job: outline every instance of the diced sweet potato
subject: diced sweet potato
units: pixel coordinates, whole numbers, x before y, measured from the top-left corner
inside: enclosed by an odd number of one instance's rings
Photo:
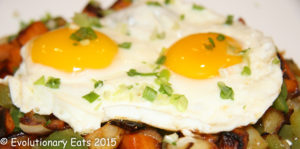
[[[123,139],[119,148],[122,149],[160,149],[160,142],[159,142],[153,138],[149,136],[146,136],[140,133],[134,133],[132,134],[128,134],[124,135]]]
[[[125,8],[131,5],[132,1],[131,3],[131,0],[118,0],[111,8],[114,10],[120,10]]]
[[[45,24],[40,21],[36,21],[38,22],[35,22],[30,25],[25,29],[20,32],[17,38],[17,40],[22,46],[28,42],[30,40],[35,37],[45,33],[48,32],[48,29]]]
[[[285,81],[288,92],[290,96],[293,96],[299,93],[298,83],[296,78],[294,74],[289,67],[289,66],[280,53],[278,53],[279,59],[280,57],[281,64],[281,68],[283,72],[284,81]]]

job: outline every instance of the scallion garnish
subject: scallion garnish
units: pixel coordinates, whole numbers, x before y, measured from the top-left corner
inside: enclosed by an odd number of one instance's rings
[[[180,15],[180,20],[183,21],[185,19],[185,15],[183,14]]]
[[[147,5],[152,6],[161,6],[161,4],[159,2],[155,1],[150,1],[146,2]]]
[[[100,97],[100,95],[99,95],[93,91],[83,96],[82,98],[86,99],[89,103],[92,103]]]
[[[241,74],[241,75],[246,76],[252,75],[251,74],[251,70],[249,66],[244,66],[242,71]]]
[[[73,18],[73,22],[79,26],[82,27],[102,27],[102,24],[101,26],[100,21],[97,17],[93,17],[86,15],[88,14],[80,13],[75,13],[74,17]]]
[[[148,73],[142,73],[138,72],[134,69],[130,69],[127,73],[127,75],[131,77],[136,76],[155,76],[158,74],[156,72]]]
[[[212,38],[210,36],[208,39],[213,48],[215,48],[215,44]]]
[[[102,87],[104,83],[103,82],[102,80],[97,80],[99,81],[94,80],[94,88]]]
[[[225,23],[227,25],[232,25],[233,23],[234,16],[232,15],[228,15],[226,20]]]
[[[164,3],[167,4],[167,5],[171,3],[171,0],[165,0]]]
[[[153,102],[155,99],[157,95],[157,91],[156,91],[152,88],[148,86],[146,86],[145,90],[144,88],[143,96],[142,97],[149,101]]]
[[[118,45],[120,48],[126,49],[130,49],[132,44],[131,42],[124,42]]]
[[[45,85],[45,76],[40,77],[39,79],[34,82],[34,85]]]
[[[80,41],[88,39],[89,40],[93,40],[97,39],[97,36],[93,29],[90,27],[81,27],[81,28],[72,34],[71,34],[70,38],[73,40],[80,42]]]
[[[223,99],[229,99],[234,100],[234,92],[232,88],[227,86],[226,86],[224,82],[218,82],[217,84],[220,90],[221,90],[220,93],[220,97]]]
[[[156,64],[161,65],[165,63],[163,62],[165,62],[167,57],[163,55],[161,56],[156,60]]]
[[[224,41],[225,40],[225,36],[221,34],[220,33],[217,37],[217,40],[220,41]]]
[[[45,86],[53,89],[58,89],[60,86],[60,79],[59,78],[49,77],[46,83],[45,82]]]
[[[272,61],[273,64],[279,64],[280,63],[280,59],[277,57],[275,57]]]
[[[205,9],[206,8],[200,5],[194,4],[193,3],[193,7],[191,7],[195,10],[200,10],[200,11]]]
[[[187,98],[183,95],[175,94],[173,94],[170,100],[170,103],[174,105],[178,111],[182,112],[186,111],[186,110],[188,106],[188,102]]]
[[[168,84],[161,84],[159,90],[160,93],[165,94],[169,96],[171,96],[173,94],[173,90],[171,86]]]

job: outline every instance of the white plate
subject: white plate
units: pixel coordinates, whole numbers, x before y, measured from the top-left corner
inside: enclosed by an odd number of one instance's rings
[[[237,17],[243,17],[249,26],[261,30],[268,36],[272,37],[280,50],[286,50],[286,57],[292,57],[299,65],[300,63],[300,0],[199,0],[203,5],[225,15],[229,14],[233,14]],[[14,33],[18,30],[20,21],[23,20],[37,19],[44,15],[47,11],[53,15],[60,15],[69,18],[76,12],[80,12],[88,1],[89,0],[0,0],[0,37],[6,35]]]

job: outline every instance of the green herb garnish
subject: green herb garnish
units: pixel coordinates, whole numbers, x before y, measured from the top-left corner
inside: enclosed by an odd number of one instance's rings
[[[83,96],[82,98],[86,99],[88,102],[92,103],[101,96],[99,95],[93,91]]]
[[[160,7],[161,5],[159,2],[155,1],[149,1],[145,3],[150,6],[156,6]]]
[[[195,10],[200,10],[200,11],[205,9],[206,8],[200,5],[194,4],[193,3],[193,7],[191,7]]]
[[[212,38],[210,36],[208,39],[213,48],[215,48],[215,44]]]
[[[97,27],[99,28],[103,26],[101,25],[99,19],[97,17],[93,17],[86,15],[88,14],[80,13],[75,13],[74,17],[73,18],[74,23],[81,27]]]
[[[40,77],[39,79],[34,82],[34,85],[45,85],[45,76]]]
[[[227,86],[226,86],[224,82],[218,82],[217,84],[220,90],[221,90],[220,95],[221,98],[224,99],[229,99],[234,100],[234,92],[232,88]]]
[[[141,96],[147,100],[151,101],[152,103],[154,101],[157,95],[157,91],[156,91],[152,88],[148,86],[146,86],[145,90],[144,88],[143,96]]]
[[[161,84],[159,90],[160,93],[165,94],[169,96],[171,96],[173,94],[173,90],[171,86],[172,85],[166,84]]]
[[[171,3],[171,0],[165,0],[164,3],[167,4],[167,5]]]
[[[241,74],[241,75],[246,76],[252,75],[251,74],[251,70],[249,66],[244,66],[242,71]]]
[[[156,64],[161,65],[165,63],[167,57],[163,55],[161,56],[156,60]]]
[[[166,69],[161,70],[158,74],[157,77],[157,79],[155,81],[156,83],[160,85],[163,84],[170,84],[168,83],[171,73],[170,75],[170,71]]]
[[[127,73],[127,75],[131,77],[136,76],[155,76],[158,74],[156,72],[148,73],[142,73],[138,72],[134,69],[130,69]]]
[[[272,62],[274,64],[279,64],[280,63],[280,59],[277,57],[273,59]]]
[[[186,97],[184,95],[174,94],[173,94],[170,100],[170,103],[174,105],[178,111],[183,112],[187,109],[188,105],[188,101]]]
[[[101,80],[96,81],[95,79],[94,84],[94,88],[102,87],[104,83],[102,80]]]
[[[46,83],[45,82],[45,86],[53,89],[58,89],[60,86],[60,79],[59,78],[49,77]]]
[[[120,48],[126,49],[130,49],[132,44],[131,42],[124,42],[118,45]]]
[[[225,23],[227,25],[232,25],[233,23],[234,16],[232,15],[228,15],[226,20]]]
[[[183,14],[180,15],[180,20],[183,21],[185,19],[185,15]]]
[[[217,37],[217,40],[220,41],[224,41],[225,40],[225,36],[221,34],[220,33]]]
[[[160,32],[162,33],[157,33],[156,36],[157,39],[164,39],[166,37],[166,33],[164,32]]]
[[[51,123],[51,119],[48,119],[45,125],[47,126]]]
[[[80,42],[80,41],[88,39],[89,40],[93,40],[97,39],[97,36],[93,29],[90,27],[81,27],[81,28],[72,34],[71,34],[70,38],[73,40]]]

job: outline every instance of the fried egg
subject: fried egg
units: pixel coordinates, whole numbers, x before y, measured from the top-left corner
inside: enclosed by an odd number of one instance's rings
[[[277,58],[275,45],[272,40],[261,33],[235,21],[231,24],[225,24],[227,18],[199,5],[189,1],[175,1],[169,4],[165,4],[161,1],[154,5],[145,0],[135,1],[129,8],[111,14],[101,19],[103,27],[99,29],[94,28],[98,38],[87,43],[75,45],[69,37],[75,30],[71,27],[61,28],[47,33],[29,42],[21,50],[23,61],[15,75],[7,78],[13,102],[23,112],[34,112],[45,115],[53,114],[60,119],[66,122],[77,132],[88,133],[99,128],[101,123],[114,119],[123,119],[141,122],[163,129],[176,131],[181,130],[198,131],[204,133],[215,133],[223,131],[229,131],[237,127],[255,123],[272,104],[279,94],[282,82],[282,73],[279,65],[271,62]],[[170,74],[168,84],[172,89],[172,95],[168,95],[161,91],[156,75],[142,76],[130,76],[127,72],[131,69],[144,73],[159,72],[166,69]],[[233,90],[232,99],[227,99],[221,96],[222,89],[217,85],[221,82]],[[54,78],[59,82],[59,87],[50,87],[46,85],[40,85],[39,81],[46,82]],[[84,98],[92,92],[100,96],[92,102]],[[174,94],[184,98],[183,102],[174,103],[172,98]],[[117,46],[125,42],[131,42],[131,47],[127,49]],[[158,66],[157,60],[162,54],[165,58],[164,64]],[[243,71],[246,66],[250,71],[247,75],[243,75]],[[94,86],[98,80],[103,81],[103,86]],[[151,96],[151,100],[147,99],[144,94]],[[144,91],[151,88],[148,93]]]

